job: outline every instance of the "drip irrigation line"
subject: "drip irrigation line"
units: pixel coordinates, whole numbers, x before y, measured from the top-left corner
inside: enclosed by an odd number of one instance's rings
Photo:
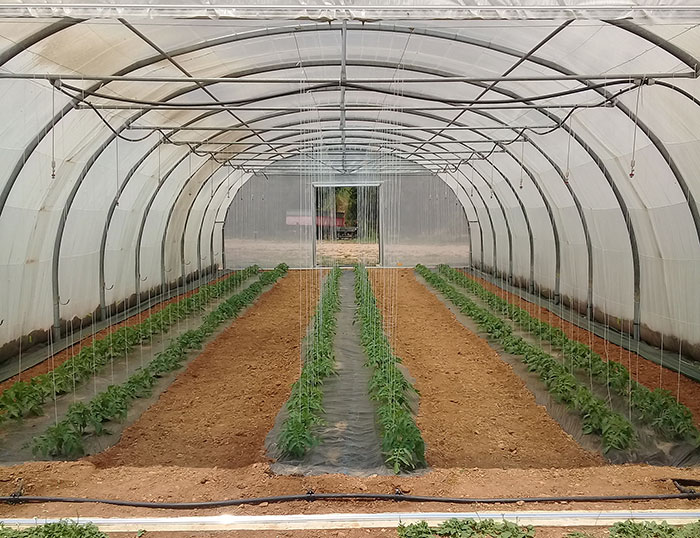
[[[700,492],[690,491],[684,493],[662,494],[596,496],[523,497],[497,498],[444,497],[411,495],[398,492],[393,494],[371,493],[320,493],[310,492],[303,494],[196,502],[155,502],[73,497],[35,496],[1,496],[0,502],[8,504],[39,503],[93,503],[142,508],[175,509],[193,509],[226,507],[267,503],[281,503],[303,501],[343,501],[347,500],[362,501],[422,502],[456,504],[500,504],[578,502],[603,502],[669,500],[677,499],[692,500],[700,499]]]

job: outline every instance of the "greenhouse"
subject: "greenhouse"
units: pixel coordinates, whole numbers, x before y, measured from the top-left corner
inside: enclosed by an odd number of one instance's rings
[[[686,2],[367,1],[229,1],[13,0],[0,7],[0,536],[207,536],[565,538],[700,537],[700,65],[700,5]]]

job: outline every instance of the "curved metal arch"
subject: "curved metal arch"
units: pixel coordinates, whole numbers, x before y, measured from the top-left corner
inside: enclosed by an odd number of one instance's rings
[[[491,163],[494,168],[503,179],[516,199],[519,205],[524,218],[528,234],[529,252],[529,277],[528,288],[531,288],[534,281],[534,264],[535,258],[534,237],[528,213],[521,199],[516,190],[510,182],[506,175],[504,175],[500,169],[496,167]],[[510,274],[509,283],[513,284],[513,255],[512,240],[511,238],[510,253]],[[470,163],[466,163],[471,166],[484,181],[488,184],[486,179],[480,171]],[[553,234],[556,239],[557,231],[553,228]],[[502,202],[501,207],[505,217],[505,212]],[[493,186],[492,186],[495,196],[498,196]],[[519,161],[515,160],[516,164]],[[558,277],[556,279],[558,284]]]
[[[166,173],[158,183],[157,187],[151,195],[144,209],[136,240],[135,251],[135,262],[134,266],[135,288],[137,295],[140,294],[141,258],[141,245],[146,222],[152,206],[161,188],[167,180],[174,172],[187,158],[191,156],[191,152],[186,152]]]
[[[549,202],[539,184],[527,166],[509,150],[505,144],[493,142],[500,147],[524,169],[543,201],[549,217],[555,242],[555,287],[554,294],[555,302],[558,302],[560,284],[560,268],[561,260],[559,231]],[[504,179],[517,199],[528,228],[530,247],[530,292],[534,287],[534,239],[528,213],[518,193],[500,169],[496,167],[499,173]],[[252,124],[262,121],[295,115],[301,111],[280,111],[272,114],[264,114],[247,122]],[[424,111],[401,111],[401,114],[423,117],[437,121],[447,121],[447,119]],[[473,132],[487,140],[493,139],[479,131],[489,129],[489,126],[472,127],[464,125],[460,122],[454,122],[454,124],[467,130]],[[419,127],[429,133],[436,131],[440,127],[425,127],[404,122],[391,122],[395,125]],[[277,128],[298,125],[298,122],[275,123],[275,127],[258,129],[257,132],[273,130]],[[507,125],[503,121],[481,111],[465,109],[467,112],[478,113],[483,116],[502,125]],[[470,148],[470,151],[475,151],[468,144],[459,142],[445,134],[439,135],[450,139],[443,143],[455,143]],[[376,118],[347,117],[346,122],[361,121],[376,121]],[[325,118],[315,121],[319,123],[330,121],[337,121],[337,118]],[[545,153],[527,137],[526,141],[534,146],[541,153]],[[560,174],[563,181],[566,181],[563,174]],[[454,157],[458,157],[457,153],[453,153]],[[593,250],[587,247],[587,251]],[[514,128],[514,132],[518,130]]]
[[[309,27],[311,28],[307,28],[307,30],[312,31],[317,31],[320,29],[316,27]],[[433,37],[435,36],[430,36]],[[373,29],[375,29],[374,27]]]
[[[506,222],[506,226],[508,230],[509,234],[509,247],[510,265],[512,268],[512,235],[510,231],[510,227],[508,222]],[[529,225],[529,219],[527,213],[524,209],[522,202],[519,197],[515,192],[516,200],[517,198],[521,208],[523,211],[523,215],[526,220],[529,230],[531,235],[531,229]],[[555,296],[558,295],[559,272],[558,269],[556,274],[557,282],[555,286]],[[531,264],[531,274],[532,272],[532,265],[534,262],[534,258],[533,253],[531,248],[530,258]],[[512,190],[512,185],[508,181],[503,173],[499,169],[499,173],[506,181]],[[556,241],[558,237],[556,228],[553,228],[553,233]],[[537,184],[536,180],[532,176],[528,170],[528,174],[531,178],[535,184]],[[556,254],[557,261],[559,262],[560,258],[559,251]],[[488,206],[484,201],[484,205],[487,211],[490,211]],[[256,136],[253,134],[238,140],[243,140],[251,136]],[[548,202],[543,196],[543,201],[547,206]],[[278,138],[286,138],[290,136],[296,136],[294,135],[288,135]],[[451,143],[451,141],[448,140],[441,143]],[[532,246],[532,237],[530,234],[530,242]],[[411,137],[416,139],[420,141],[419,137]],[[482,137],[483,136],[487,139],[489,138],[479,133]],[[499,204],[503,210],[501,203],[499,199]],[[494,163],[490,163],[495,167],[496,167]],[[513,159],[519,162],[517,158]],[[333,121],[331,120],[322,120],[325,121]],[[464,145],[468,147],[468,145],[464,144],[459,145]],[[443,135],[450,139],[447,135]],[[540,189],[537,190],[541,193]],[[432,144],[437,145],[439,145],[435,143]],[[524,166],[524,163],[520,165]],[[453,144],[457,142],[452,142]],[[510,272],[512,273],[512,269]],[[482,199],[483,202],[483,196]],[[553,225],[556,226],[556,224]]]
[[[662,141],[634,113],[623,104],[616,100],[613,105],[620,110],[644,132],[670,168],[675,179],[684,195],[689,206],[696,208],[695,214],[691,208],[691,212],[696,228],[696,235],[700,243],[700,215],[697,211],[697,204],[694,198],[688,189],[683,177]],[[452,35],[431,29],[394,27],[394,31],[398,33],[407,33],[440,39],[444,39],[488,49],[520,59],[523,55],[522,51],[473,38],[464,36]],[[565,75],[576,75],[576,73],[556,62],[531,55],[525,60]],[[680,49],[668,46],[663,49],[671,55],[680,60],[697,72],[698,68],[697,60]],[[653,34],[645,35],[639,35],[643,32],[632,32],[640,37],[658,46],[658,40],[653,38]],[[590,88],[594,91],[604,97],[611,97],[605,88]],[[578,82],[586,86],[591,87],[590,81],[578,80]],[[370,31],[377,31],[376,27],[369,26],[363,29]],[[632,31],[623,25],[619,25],[623,30]],[[686,62],[693,62],[692,66]]]
[[[457,185],[457,188],[461,190],[471,206],[475,216],[475,222],[479,230],[481,267],[483,267],[484,258],[483,255],[483,231],[476,207],[467,192],[463,184],[458,181],[448,174],[441,174],[448,176],[450,181]],[[467,209],[464,203],[460,198],[458,193],[450,185],[445,179],[441,180],[452,189],[461,205],[466,219],[470,251],[469,252],[469,270],[473,269],[473,245],[471,227],[472,221],[469,220],[469,216],[467,213]]]
[[[687,197],[688,202],[690,208],[691,207],[695,206],[694,199],[692,203],[690,200],[691,197],[692,199],[692,194],[687,188],[683,188],[681,184],[681,189],[686,197]],[[668,153],[664,157],[666,161],[670,166],[673,160],[669,161],[670,155],[669,156]],[[6,195],[3,200],[1,196],[0,197],[0,202],[2,202],[1,206],[4,206],[4,203],[6,199]],[[308,30],[316,31],[320,29],[318,28],[314,27],[312,28],[308,28]],[[678,172],[677,167],[675,170],[671,170],[675,173],[674,174]],[[693,215],[694,219],[696,218],[696,215]],[[696,229],[697,227],[697,220],[696,222]],[[652,131],[648,131],[649,134]],[[11,185],[8,188],[11,189]],[[692,209],[691,208],[691,213],[692,213]],[[7,191],[9,194],[9,190]],[[689,199],[688,197],[689,195],[690,197]],[[649,136],[648,133],[647,136]],[[675,168],[675,163],[674,166]]]
[[[589,282],[587,296],[587,306],[589,313],[592,312],[592,264],[592,247],[589,229],[579,200],[568,181],[566,181],[559,167],[556,166],[558,173],[567,186],[577,208],[577,212],[582,222],[588,257],[588,278]],[[550,222],[556,227],[551,207],[541,188],[532,175],[528,171],[528,175],[533,181],[544,202],[550,218]],[[556,272],[555,299],[559,296],[558,285],[560,278],[560,250],[555,255],[558,264]],[[531,138],[525,137],[529,142],[552,163],[555,163],[548,154],[544,153],[542,149],[533,142]],[[403,66],[408,70],[414,70],[422,72],[428,72],[424,69],[416,69],[411,66]],[[433,74],[437,76],[447,76],[434,70],[429,70],[429,74]],[[379,65],[380,61],[366,66],[390,67],[386,65]],[[495,117],[483,113],[482,115],[496,119]],[[367,62],[356,62],[355,65],[365,64]],[[436,117],[440,121],[445,121],[445,118]],[[473,111],[466,109],[470,112],[478,113],[481,111]],[[555,231],[555,241],[559,240]],[[275,66],[269,70],[277,70]],[[503,124],[505,123],[500,120],[496,120]],[[493,91],[500,91],[494,88]],[[476,132],[477,128],[473,128]]]
[[[512,282],[513,272],[513,240],[511,226],[503,204],[495,190],[492,187],[491,191],[494,196],[502,214],[508,238],[508,282]],[[487,212],[489,212],[489,220],[493,223],[488,206],[486,206],[485,201],[480,192],[480,190],[470,178],[459,168],[456,170],[474,187],[482,201],[487,208]],[[476,167],[472,163],[467,163],[474,172],[488,185],[487,181]],[[497,256],[494,254],[494,276],[498,275],[496,262]],[[493,230],[494,238],[494,247],[496,243],[495,229]]]
[[[491,231],[492,239],[492,259],[493,265],[492,270],[493,274],[497,274],[498,269],[497,260],[497,240],[495,227],[491,216],[490,209],[486,203],[479,189],[474,186],[474,190],[481,200],[487,215]],[[481,236],[480,270],[485,271],[484,249],[483,234],[483,228],[481,225],[478,215],[479,225]],[[456,178],[455,178],[452,171],[446,171],[454,181],[461,185],[461,182]],[[475,214],[479,215],[476,209],[476,205],[472,202]],[[467,197],[471,200],[471,196],[467,193]]]
[[[202,215],[198,229],[197,244],[197,254],[199,278],[201,278],[203,268],[202,263],[201,248],[202,244],[201,237],[208,211],[214,199],[223,185],[227,184],[231,174],[232,174],[232,170],[230,170],[229,175],[221,181],[212,194],[210,199],[204,209]],[[213,242],[210,240],[210,253],[209,260],[211,265],[214,265]],[[230,191],[231,187],[230,185],[228,189]],[[185,231],[188,226],[185,225]],[[212,231],[212,240],[213,238],[213,229]]]
[[[203,165],[207,163],[213,163],[213,169],[201,184],[192,198],[192,202],[188,206],[179,243],[180,247],[181,269],[183,284],[186,282],[185,259],[185,238],[190,216],[193,209],[200,195],[209,181],[213,181],[214,176],[224,165],[216,166],[216,162],[212,159],[208,159]],[[170,217],[174,211],[176,204],[173,204],[165,227],[162,244],[162,255],[164,264],[165,246],[165,240],[167,236],[167,232],[169,227],[169,221]],[[193,174],[183,183],[183,189],[178,197],[183,193],[185,188],[190,182],[194,174]],[[198,252],[198,266],[201,275],[201,265]],[[200,227],[198,239],[198,246],[201,239],[201,227]]]
[[[240,141],[245,139],[246,137],[243,138],[238,140],[237,139],[236,143],[240,143]],[[414,137],[415,140],[418,141],[423,141],[418,137]],[[184,92],[188,90],[184,89],[181,91]],[[196,89],[198,88],[192,88],[192,90]],[[250,144],[250,145],[255,146],[254,144]],[[258,145],[262,143],[260,142],[259,142]],[[255,136],[253,135],[248,135],[251,136]],[[448,138],[450,137],[445,137]],[[436,145],[438,144],[433,144]],[[447,143],[446,141],[445,143]],[[440,147],[439,145],[438,147]]]

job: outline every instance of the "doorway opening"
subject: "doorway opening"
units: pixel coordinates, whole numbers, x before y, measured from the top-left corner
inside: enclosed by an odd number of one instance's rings
[[[363,185],[314,185],[315,203],[314,266],[351,266],[355,264],[370,266],[380,265],[382,256],[379,207],[380,188],[379,184]]]

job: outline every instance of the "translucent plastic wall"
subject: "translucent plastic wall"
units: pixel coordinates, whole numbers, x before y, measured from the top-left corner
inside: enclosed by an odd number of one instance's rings
[[[271,174],[255,175],[242,186],[232,201],[227,211],[224,232],[226,267],[232,269],[245,267],[256,263],[262,267],[273,267],[282,261],[293,267],[311,267],[313,262],[312,189],[311,183],[298,175]]]
[[[463,208],[452,190],[436,176],[411,174],[395,177],[383,183],[381,197],[382,215],[388,227],[382,227],[387,235],[384,251],[384,265],[411,267],[419,263],[426,265],[436,265],[442,263],[460,266],[468,266],[469,248],[467,224]],[[392,225],[392,220],[396,220],[396,230],[386,229]]]
[[[156,5],[118,12],[128,20],[90,19],[89,11],[65,11],[72,18],[50,18],[61,11],[54,5],[44,9],[15,4],[23,19],[0,19],[0,286],[0,347],[32,332],[63,328],[72,320],[133,303],[142,293],[176,285],[222,264],[222,222],[237,188],[243,187],[230,224],[229,268],[257,261],[267,265],[285,257],[291,265],[309,266],[313,255],[302,231],[290,239],[286,211],[310,208],[311,188],[299,189],[299,174],[291,176],[291,187],[269,173],[266,186],[245,185],[249,173],[286,154],[317,146],[362,146],[403,155],[439,174],[416,187],[408,174],[385,187],[385,264],[467,262],[545,294],[591,309],[615,326],[634,324],[652,341],[675,339],[700,351],[700,88],[696,69],[700,62],[700,29],[697,9],[678,13],[658,1],[595,12],[596,1],[585,8],[537,11],[525,5],[512,9],[485,3],[467,8],[378,12],[377,22],[357,21],[347,8],[320,12],[300,3],[292,20],[266,18],[252,9],[247,20],[210,20],[217,7],[203,2],[200,20],[164,18]],[[301,171],[305,184],[333,177],[305,164]],[[283,223],[266,221],[273,205],[286,214]],[[380,168],[389,179],[398,177],[399,161]],[[201,104],[232,103],[234,110],[202,110]],[[252,248],[263,241],[273,253],[265,259]],[[204,87],[188,77],[222,77]],[[219,165],[230,158],[238,167],[234,174]],[[466,214],[462,236],[458,235],[459,209]],[[350,86],[340,84],[343,57]],[[115,3],[92,14],[114,14]],[[161,77],[155,82],[123,77]],[[452,213],[450,195],[461,203]],[[228,83],[258,77],[258,83]],[[289,214],[291,222],[309,217]],[[438,258],[427,247],[442,249]],[[313,77],[328,83],[307,84]]]
[[[225,227],[226,261],[227,268],[237,268],[256,263],[264,267],[271,267],[282,261],[294,267],[311,267],[313,263],[313,228],[312,201],[314,185],[321,184],[328,185],[379,184],[380,242],[384,254],[383,265],[411,267],[418,263],[433,265],[445,263],[466,267],[469,261],[469,247],[467,223],[463,208],[452,189],[437,176],[426,174],[362,174],[354,177],[325,175],[312,179],[306,176],[271,173],[253,176],[238,192],[228,209]]]

